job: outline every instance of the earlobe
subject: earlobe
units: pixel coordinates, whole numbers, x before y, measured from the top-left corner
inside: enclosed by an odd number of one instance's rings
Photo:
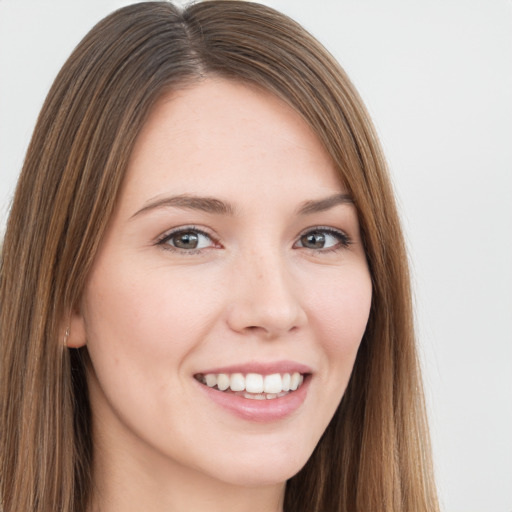
[[[64,346],[70,348],[79,348],[86,345],[86,335],[84,318],[82,313],[78,307],[69,313],[71,314],[65,316],[66,322],[61,329],[63,342]]]

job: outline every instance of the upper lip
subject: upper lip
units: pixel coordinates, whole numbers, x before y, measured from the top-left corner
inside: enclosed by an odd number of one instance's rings
[[[223,373],[227,374],[240,373],[244,374],[253,373],[267,375],[278,373],[292,373],[297,372],[303,374],[308,374],[312,373],[312,369],[307,365],[292,361],[282,360],[284,361],[266,362],[258,362],[254,361],[226,366],[210,368],[196,373],[199,374],[218,374]]]

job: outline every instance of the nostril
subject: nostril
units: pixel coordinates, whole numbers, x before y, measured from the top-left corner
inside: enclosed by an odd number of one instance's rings
[[[255,335],[261,335],[265,337],[269,337],[271,334],[269,330],[264,328],[260,326],[255,325],[253,326],[248,326],[244,329],[246,333],[251,333]]]
[[[272,294],[267,289],[265,293],[256,291],[246,297],[237,297],[227,310],[227,321],[230,328],[239,333],[244,333],[256,336],[261,335],[267,338],[273,338],[293,331],[295,332],[307,322],[307,318],[303,309],[297,298],[292,295],[284,297],[277,294]]]

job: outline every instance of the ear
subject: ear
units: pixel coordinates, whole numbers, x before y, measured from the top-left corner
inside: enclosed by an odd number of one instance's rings
[[[79,348],[85,346],[87,343],[87,339],[84,318],[79,304],[78,306],[64,315],[65,323],[61,326],[62,338],[64,345],[70,348]]]

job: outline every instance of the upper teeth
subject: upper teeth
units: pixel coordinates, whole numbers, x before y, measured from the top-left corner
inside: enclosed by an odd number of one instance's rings
[[[224,391],[229,388],[233,391],[245,391],[249,393],[264,393],[277,394],[282,392],[295,391],[302,383],[305,377],[297,372],[291,373],[265,375],[253,373],[244,374],[240,373],[227,374],[223,373],[215,374],[205,374],[199,379],[209,387],[213,387],[217,386],[219,390]]]

